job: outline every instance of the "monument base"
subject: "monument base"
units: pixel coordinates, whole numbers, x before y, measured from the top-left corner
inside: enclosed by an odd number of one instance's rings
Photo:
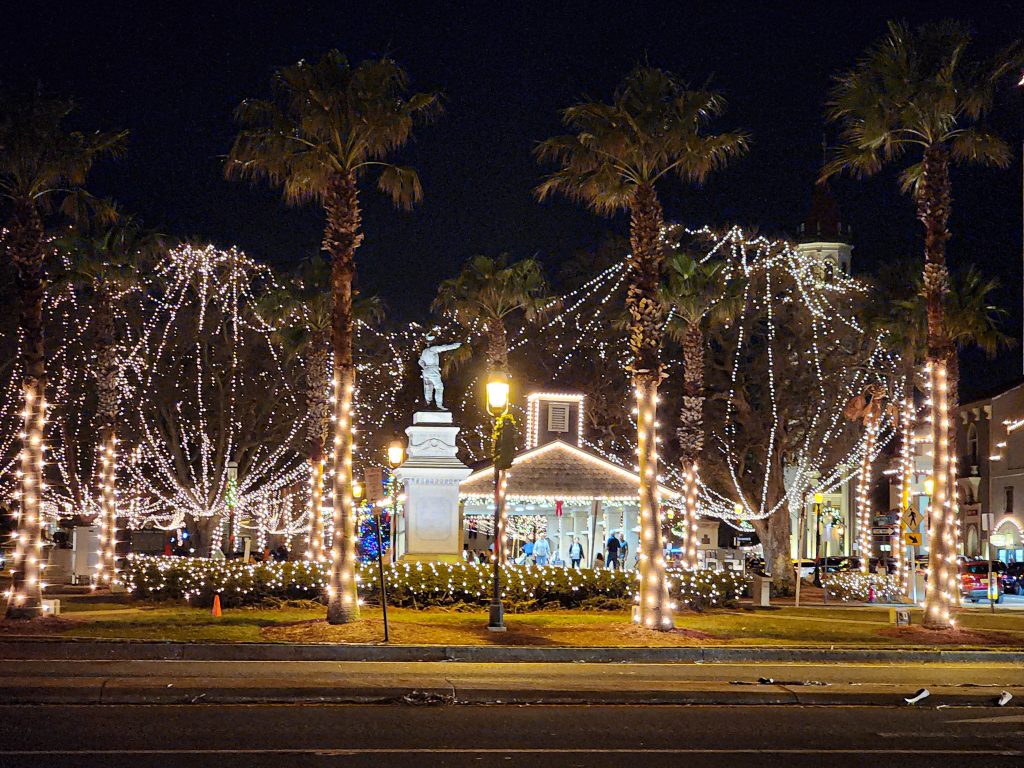
[[[472,471],[457,458],[456,437],[460,428],[452,424],[452,413],[445,411],[421,411],[414,414],[413,425],[405,429],[409,439],[406,460],[395,472],[406,493],[405,522],[400,562],[459,562],[462,558],[462,536],[459,503],[459,484]]]

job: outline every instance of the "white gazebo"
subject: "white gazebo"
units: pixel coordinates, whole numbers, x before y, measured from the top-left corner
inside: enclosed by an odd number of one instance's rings
[[[543,519],[553,550],[559,552],[562,560],[568,562],[568,549],[574,537],[578,537],[585,553],[585,565],[592,565],[596,552],[604,552],[604,544],[610,534],[622,531],[629,546],[627,567],[632,567],[638,550],[638,495],[640,479],[638,474],[574,443],[579,437],[578,420],[581,415],[582,397],[550,395],[542,399],[531,396],[528,441],[536,441],[538,432],[550,434],[549,440],[529,447],[515,458],[506,475],[506,512],[514,528],[517,515]],[[465,519],[477,519],[479,530],[490,531],[493,518],[494,466],[489,464],[475,470],[460,483],[459,493]],[[659,484],[659,495],[663,502],[678,500],[680,492]],[[563,408],[568,398],[575,398],[568,419]],[[544,405],[554,404],[554,420],[548,420]],[[564,431],[568,440],[553,435]],[[547,430],[548,425],[565,429]],[[546,427],[537,431],[538,421]]]

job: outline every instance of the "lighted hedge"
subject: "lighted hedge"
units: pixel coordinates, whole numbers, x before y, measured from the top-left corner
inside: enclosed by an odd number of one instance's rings
[[[135,597],[154,600],[185,599],[200,605],[209,605],[217,593],[225,606],[255,605],[267,600],[320,599],[327,583],[326,566],[303,561],[248,564],[237,561],[134,555],[127,560],[121,578]],[[636,574],[598,570],[508,565],[502,569],[503,599],[512,610],[528,610],[546,607],[619,607],[635,598]],[[492,577],[491,566],[462,563],[401,563],[385,568],[389,604],[410,607],[446,606],[460,604],[485,606],[490,600]],[[677,601],[695,609],[731,603],[742,593],[748,583],[740,574],[701,571],[671,573],[672,594]],[[358,574],[360,598],[376,603],[378,578],[376,564],[362,565]]]
[[[865,574],[855,571],[848,572],[829,573],[824,585],[830,595],[842,601],[859,601],[866,602],[871,598],[874,602],[887,603],[903,602],[905,598],[904,591],[897,576],[871,573]]]

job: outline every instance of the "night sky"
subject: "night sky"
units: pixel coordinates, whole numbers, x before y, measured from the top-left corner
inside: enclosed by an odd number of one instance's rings
[[[233,139],[232,109],[246,96],[265,96],[273,69],[336,47],[355,59],[388,53],[409,69],[415,89],[443,91],[447,113],[436,124],[422,128],[400,159],[419,168],[426,200],[412,212],[395,211],[371,188],[364,193],[365,241],[359,252],[362,289],[384,297],[394,318],[414,318],[425,312],[438,281],[454,273],[463,259],[477,253],[538,256],[552,269],[580,248],[592,247],[610,232],[625,232],[626,219],[604,220],[563,199],[538,205],[531,194],[542,173],[530,154],[536,142],[559,131],[558,110],[584,95],[606,99],[628,68],[641,61],[678,72],[697,85],[709,79],[731,102],[721,127],[745,127],[754,134],[752,153],[701,189],[665,191],[667,217],[690,224],[737,222],[770,233],[794,233],[806,211],[821,157],[823,103],[831,74],[850,65],[894,15],[913,23],[949,15],[970,22],[978,32],[979,49],[991,54],[1024,31],[1024,2],[713,2],[373,3],[113,3],[24,3],[5,8],[0,29],[0,79],[12,87],[41,82],[48,91],[77,98],[83,127],[131,129],[129,155],[96,171],[91,187],[168,234],[239,245],[255,257],[285,267],[318,250],[322,219],[315,207],[285,209],[276,192],[222,179],[222,159]],[[975,262],[1004,282],[1003,302],[1012,313],[1006,330],[1021,337],[1021,174],[1019,153],[1009,171],[973,170],[955,173],[950,263]],[[854,227],[854,271],[870,271],[885,260],[922,253],[911,202],[897,192],[893,174],[866,183],[842,181],[835,186],[845,220]],[[993,364],[966,359],[964,395],[968,398],[1020,378],[1019,347]],[[1021,95],[1008,88],[993,123],[1018,147],[1023,136]]]

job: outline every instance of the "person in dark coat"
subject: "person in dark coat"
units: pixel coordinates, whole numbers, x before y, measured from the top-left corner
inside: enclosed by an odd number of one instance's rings
[[[620,546],[619,540],[613,533],[609,538],[606,544],[607,557],[606,562],[606,567],[610,570],[615,570],[619,567],[618,557]]]

